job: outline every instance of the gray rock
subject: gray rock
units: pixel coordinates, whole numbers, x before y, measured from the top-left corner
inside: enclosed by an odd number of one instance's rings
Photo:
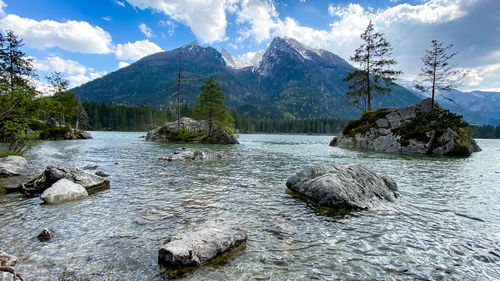
[[[0,177],[15,176],[21,175],[25,172],[25,168],[26,168],[28,164],[25,158],[21,156],[8,156],[0,158]]]
[[[223,159],[233,157],[234,155],[233,153],[226,151],[217,151],[215,152],[199,150],[195,151],[194,152],[185,148],[183,148],[175,151],[166,158],[159,158],[163,160],[174,161],[184,161],[193,160],[198,161]]]
[[[50,240],[54,235],[54,231],[52,231],[46,228],[45,227],[37,237],[38,240],[42,242],[44,242]]]
[[[45,203],[50,204],[59,204],[65,202],[72,201],[84,198],[88,196],[86,189],[81,185],[64,178],[59,180],[50,187],[48,189],[44,190],[40,197]]]
[[[104,177],[108,177],[111,176],[107,173],[103,171],[98,171],[95,173],[97,176]]]
[[[390,177],[382,177],[359,165],[346,166],[334,165],[319,165],[317,166],[309,167],[289,178],[286,184],[289,189],[322,206],[332,208],[339,210],[356,210],[369,208],[373,207],[382,202],[394,202],[398,196],[396,183]]]
[[[46,123],[46,125],[50,127],[51,128],[61,127],[61,126],[57,120],[53,118],[49,118]]]
[[[99,166],[95,163],[92,163],[88,164],[82,169],[87,170],[94,170],[98,168]]]
[[[71,131],[71,139],[93,139],[92,135],[89,133],[83,130],[80,130],[72,128]]]
[[[247,239],[247,234],[234,222],[223,219],[218,219],[205,222],[201,224],[195,225],[176,235],[170,238],[169,241],[160,248],[159,252],[158,263],[169,269],[179,269],[187,267],[198,266],[203,264],[213,259],[221,256],[243,245]]]
[[[33,195],[42,193],[45,190],[61,179],[67,179],[84,187],[89,194],[102,190],[109,189],[110,181],[99,176],[89,173],[77,168],[68,166],[47,166],[44,172],[37,178],[32,180],[26,184],[22,184],[19,188],[22,192],[28,195]]]
[[[381,127],[382,128],[386,128],[389,124],[388,120],[386,118],[382,118],[376,121],[377,126]]]
[[[5,266],[9,267],[14,266],[17,262],[17,257],[9,254],[1,250],[0,251],[0,266]]]

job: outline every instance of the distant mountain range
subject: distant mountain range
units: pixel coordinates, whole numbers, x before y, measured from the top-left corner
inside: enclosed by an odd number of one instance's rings
[[[252,63],[245,63],[233,56],[224,49],[220,52],[213,48],[200,46],[195,42],[170,51],[157,53],[146,57],[128,66],[80,86],[72,90],[81,100],[130,105],[175,106],[177,99],[177,79],[179,60],[181,58],[181,101],[192,105],[196,104],[202,83],[212,76],[221,86],[226,96],[225,103],[240,113],[256,118],[282,119],[286,118],[329,117],[345,119],[358,118],[361,112],[356,108],[348,104],[345,95],[348,86],[342,79],[355,68],[338,56],[326,50],[309,48],[294,39],[276,37],[271,43],[265,52],[256,54]],[[383,107],[400,107],[419,102],[423,98],[419,94],[400,86],[394,86],[390,96],[377,96],[372,104],[374,108]]]

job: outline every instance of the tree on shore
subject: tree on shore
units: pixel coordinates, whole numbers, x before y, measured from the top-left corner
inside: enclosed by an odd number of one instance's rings
[[[34,88],[30,83],[30,79],[34,79],[36,76],[34,72],[31,58],[26,57],[26,54],[20,49],[23,45],[22,40],[17,37],[12,31],[8,31],[4,34],[0,32],[0,141],[9,143],[8,151],[20,153],[24,152],[29,146],[34,138],[36,138],[36,133],[26,133],[30,120],[36,116],[39,112],[37,101],[35,100],[36,92]]]
[[[78,115],[78,102],[76,96],[67,89],[69,85],[69,81],[63,77],[62,73],[58,72],[53,72],[51,75],[46,77],[47,82],[55,89],[55,93],[52,98],[59,104],[55,105],[58,107],[58,113],[60,117],[60,122],[64,125],[66,122],[66,117],[74,117]]]
[[[223,93],[219,84],[215,82],[215,78],[210,78],[201,86],[201,90],[197,106],[194,108],[193,117],[198,120],[206,120],[209,125],[209,135],[212,134],[213,125],[215,124],[226,130],[232,131],[234,121],[234,117],[230,113],[227,107],[224,103],[225,94]]]
[[[453,44],[446,46],[438,40],[432,40],[430,49],[426,50],[426,54],[422,58],[423,65],[421,71],[418,75],[419,84],[415,85],[417,89],[423,92],[431,91],[432,105],[432,110],[434,107],[435,91],[449,91],[459,86],[460,82],[465,76],[466,73],[456,69],[450,63],[450,61],[458,52],[451,52]]]
[[[347,74],[344,81],[349,83],[348,90],[346,94],[352,104],[364,111],[371,110],[372,99],[377,94],[388,94],[391,90],[390,86],[394,85],[394,79],[403,72],[396,70],[390,68],[397,63],[395,59],[391,58],[392,49],[389,43],[385,38],[383,33],[376,32],[371,21],[360,37],[363,41],[360,47],[355,50],[355,55],[349,58],[360,65],[360,69],[357,69]]]

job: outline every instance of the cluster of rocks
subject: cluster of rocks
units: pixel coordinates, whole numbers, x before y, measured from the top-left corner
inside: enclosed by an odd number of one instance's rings
[[[32,196],[40,194],[40,198],[48,204],[56,204],[64,202],[71,201],[87,197],[90,194],[103,190],[108,189],[110,184],[109,180],[94,174],[92,174],[75,167],[51,166],[47,166],[44,172],[38,177],[26,183],[19,186],[17,189],[27,195]]]
[[[28,133],[34,130],[41,130],[40,138],[43,140],[61,140],[84,139],[92,139],[91,134],[83,130],[68,127],[65,125],[60,124],[55,118],[50,118],[45,122],[38,120],[34,120],[32,124],[28,128]]]
[[[421,118],[422,114],[432,112],[432,99],[425,99],[421,103],[398,109],[380,109],[376,111],[364,113],[360,119],[351,121],[339,136],[333,139],[330,145],[338,147],[368,149],[380,152],[392,152],[422,154],[457,155],[468,155],[481,150],[472,137],[472,133],[465,122],[446,122],[446,119],[456,120],[461,118],[434,104],[434,114],[432,120]],[[416,130],[425,130],[420,132]]]
[[[186,117],[182,117],[180,120],[180,129],[185,131],[185,132],[193,134],[193,138],[186,138],[181,141],[187,142],[213,144],[237,144],[239,143],[234,136],[225,130],[219,127],[215,124],[212,124],[212,129],[206,120],[199,121]],[[173,137],[177,137],[177,133],[179,130],[178,125],[178,121],[173,121],[164,126],[148,131],[145,140],[148,141],[177,140]]]
[[[198,150],[194,151],[184,148],[182,148],[175,151],[167,157],[161,157],[160,160],[175,161],[190,161],[190,160],[194,161],[213,160],[217,160],[230,158],[235,156],[235,154],[231,152],[227,151],[210,151]]]

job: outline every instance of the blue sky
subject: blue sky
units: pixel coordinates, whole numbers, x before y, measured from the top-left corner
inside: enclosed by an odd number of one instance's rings
[[[401,79],[410,84],[420,67],[420,60],[432,39],[439,39],[448,44],[455,44],[454,50],[459,52],[455,60],[456,66],[469,73],[462,86],[461,90],[481,90],[500,91],[500,0],[418,0],[414,1],[392,0],[371,1],[253,0],[63,0],[0,0],[0,26],[2,30],[11,29],[27,43],[23,51],[35,59],[35,64],[42,81],[44,76],[53,71],[60,71],[71,81],[71,85],[75,86],[114,71],[152,53],[171,50],[196,40],[201,44],[219,49],[224,48],[244,61],[250,61],[256,52],[265,49],[274,36],[288,36],[314,48],[322,48],[335,53],[348,60],[360,43],[359,35],[371,19],[378,31],[384,32],[394,49],[394,55],[404,73]]]

